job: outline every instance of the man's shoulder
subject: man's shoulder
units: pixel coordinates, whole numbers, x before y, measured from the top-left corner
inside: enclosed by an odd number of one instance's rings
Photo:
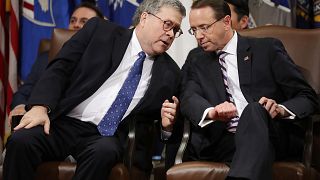
[[[191,50],[190,51],[188,55],[189,56],[200,54],[206,53],[205,52],[201,47],[197,47]]]
[[[128,29],[121,26],[108,20],[103,19],[98,17],[94,17],[92,18],[87,22],[85,26],[94,27],[95,27],[101,31],[106,31],[115,30],[119,32],[126,31],[128,31]]]
[[[156,57],[156,62],[157,60],[159,64],[160,63],[166,66],[166,68],[169,68],[174,71],[180,71],[180,69],[176,62],[175,62],[169,54],[165,52],[166,53],[161,54]]]
[[[271,37],[260,37],[244,36],[239,36],[239,38],[249,42],[249,44],[254,45],[261,45],[274,44],[281,43],[281,41],[279,39]],[[240,42],[242,42],[241,40]]]
[[[187,57],[186,62],[192,62],[200,60],[203,61],[205,59],[212,59],[212,54],[215,52],[208,52],[204,51],[201,47],[197,47],[193,49],[189,52],[189,53]]]

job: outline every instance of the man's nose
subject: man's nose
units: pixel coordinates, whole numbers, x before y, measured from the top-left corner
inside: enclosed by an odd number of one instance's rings
[[[166,30],[166,34],[170,36],[171,38],[175,36],[175,34],[173,28],[171,30],[167,31]]]
[[[74,23],[73,26],[73,30],[79,30],[81,27],[80,22],[78,21]]]
[[[197,40],[202,39],[204,36],[202,32],[200,31],[195,31],[195,34],[194,35]]]

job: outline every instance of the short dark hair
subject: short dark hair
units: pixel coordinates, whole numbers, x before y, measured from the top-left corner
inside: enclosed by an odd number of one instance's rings
[[[231,16],[231,13],[229,5],[224,1],[222,0],[198,0],[194,1],[191,7],[191,9],[196,9],[206,7],[208,6],[209,7],[214,11],[214,13],[216,20],[223,18],[228,15]]]
[[[97,17],[104,18],[104,16],[100,9],[96,6],[95,5],[94,3],[90,2],[83,2],[81,3],[77,6],[75,8],[73,12],[75,12],[77,9],[82,8],[87,8],[92,10],[96,13]]]
[[[240,21],[243,16],[248,16],[249,18],[249,9],[248,0],[224,0],[228,3],[231,4],[235,7],[235,11],[238,15],[238,21]]]

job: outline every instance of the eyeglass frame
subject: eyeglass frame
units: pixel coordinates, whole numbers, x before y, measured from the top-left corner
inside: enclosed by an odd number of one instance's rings
[[[182,29],[181,29],[179,25],[179,27],[175,26],[175,23],[170,20],[164,20],[161,18],[152,13],[148,12],[146,13],[149,14],[155,17],[163,22],[163,30],[167,32],[173,30],[174,36],[176,38],[180,37],[183,33]],[[165,25],[168,23],[166,22],[172,23],[172,27],[168,28],[165,28]],[[176,29],[179,28],[178,30]],[[179,35],[176,35],[177,34]]]
[[[195,27],[195,28],[194,30],[191,26],[190,29],[188,31],[190,35],[196,35],[197,33],[197,31],[201,31],[201,33],[207,33],[208,29],[213,25],[223,19],[225,18],[223,17],[221,18],[220,18],[212,23],[208,25],[202,25],[199,27]]]

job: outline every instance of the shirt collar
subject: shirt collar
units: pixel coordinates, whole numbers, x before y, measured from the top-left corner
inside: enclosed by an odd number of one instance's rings
[[[132,54],[137,55],[140,51],[141,53],[142,49],[136,35],[136,30],[134,29],[132,36],[131,42],[132,44]]]
[[[222,50],[223,51],[228,53],[229,54],[236,55],[237,53],[237,48],[238,36],[236,31],[234,31],[233,37],[231,39],[225,46]]]

